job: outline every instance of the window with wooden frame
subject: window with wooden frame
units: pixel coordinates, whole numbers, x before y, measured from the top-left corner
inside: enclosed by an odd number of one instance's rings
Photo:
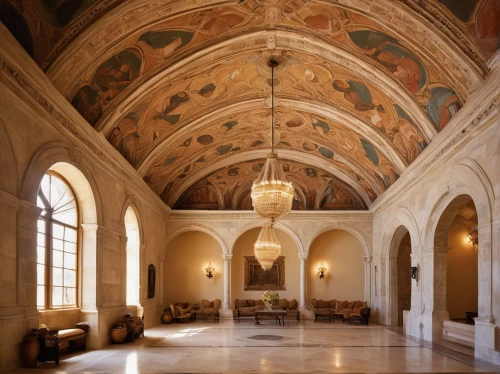
[[[37,252],[37,307],[42,310],[51,309],[71,308],[77,306],[78,284],[78,223],[79,219],[78,208],[74,192],[61,175],[49,171],[43,178],[38,191],[37,204],[43,210],[38,221]]]

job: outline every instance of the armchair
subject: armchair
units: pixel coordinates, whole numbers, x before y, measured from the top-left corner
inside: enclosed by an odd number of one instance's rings
[[[172,315],[173,319],[177,322],[182,321],[184,324],[185,320],[190,322],[192,317],[191,313],[183,309],[179,306],[174,306],[171,302],[170,306],[171,312],[172,310]]]
[[[369,318],[371,310],[371,308],[362,308],[360,311],[359,315],[357,314],[351,314],[350,319],[350,323],[354,325],[354,322],[359,321],[360,324],[364,324],[369,325]]]

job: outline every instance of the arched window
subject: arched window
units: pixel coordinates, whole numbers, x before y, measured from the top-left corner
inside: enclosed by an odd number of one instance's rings
[[[37,204],[43,210],[38,221],[37,254],[37,305],[39,309],[71,308],[77,306],[78,284],[78,208],[74,193],[68,183],[58,174],[52,171],[44,175],[38,191]]]
[[[125,218],[124,216],[127,240],[126,250],[127,248],[127,272],[126,295],[126,305],[139,305],[139,289],[140,279],[139,275],[140,265],[140,257],[139,259],[140,246],[139,227],[137,217],[133,208],[129,206],[126,211]]]

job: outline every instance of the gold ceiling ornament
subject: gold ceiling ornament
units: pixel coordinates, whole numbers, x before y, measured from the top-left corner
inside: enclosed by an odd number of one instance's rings
[[[265,222],[262,228],[258,238],[254,245],[254,251],[255,257],[263,269],[267,271],[271,269],[273,265],[275,260],[280,256],[281,250],[281,246],[279,242],[276,237],[273,227],[274,220],[270,219]]]
[[[278,65],[277,61],[271,59],[267,64],[272,70],[271,76],[272,98],[272,119],[271,123],[272,131],[272,151],[267,157],[266,162],[258,178],[253,184],[251,192],[251,197],[254,210],[260,217],[274,219],[284,216],[290,212],[292,206],[294,191],[292,183],[287,180],[278,160],[278,156],[274,151],[274,68]]]

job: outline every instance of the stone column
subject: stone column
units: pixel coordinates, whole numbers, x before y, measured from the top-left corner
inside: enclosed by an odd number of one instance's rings
[[[450,248],[446,247],[434,247],[433,290],[433,341],[437,342],[441,341],[443,320],[449,320],[449,314],[447,310],[446,300],[447,270],[447,255]]]
[[[41,213],[42,209],[34,205],[27,201],[21,200],[18,213],[18,295],[17,293],[18,306],[26,307],[30,310],[36,311],[37,295],[37,221]]]
[[[231,278],[230,269],[230,265],[232,257],[232,254],[223,254],[222,257],[224,261],[224,292],[223,309],[230,309],[230,282]]]
[[[364,274],[365,278],[364,285],[364,298],[368,305],[371,305],[371,266],[373,257],[371,256],[363,256],[364,262]]]
[[[306,273],[307,275],[306,268],[306,263],[308,255],[308,253],[300,253],[298,254],[300,261],[300,282],[299,303],[299,308],[305,308],[306,304]]]

